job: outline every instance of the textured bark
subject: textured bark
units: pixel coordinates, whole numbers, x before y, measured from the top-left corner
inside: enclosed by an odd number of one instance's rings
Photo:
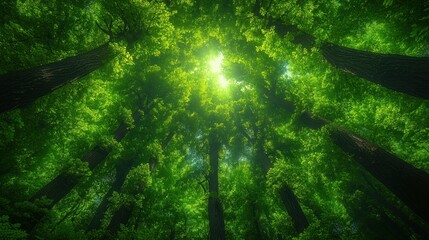
[[[124,161],[120,161],[117,166],[116,169],[116,174],[115,179],[110,188],[103,198],[96,211],[89,225],[87,226],[86,231],[90,231],[96,229],[100,227],[102,218],[103,218],[104,214],[108,208],[109,199],[115,191],[119,191],[123,185],[125,181],[126,177],[133,166],[134,161],[130,160],[126,160]]]
[[[209,159],[210,163],[209,182],[209,195],[208,204],[209,226],[209,240],[221,240],[225,239],[225,229],[224,222],[223,211],[219,197],[218,173],[219,159],[219,153],[221,145],[215,133],[211,133],[209,137]]]
[[[400,55],[388,54],[382,54],[358,50],[327,43],[321,46],[321,51],[326,60],[333,65],[347,72],[378,84],[386,88],[413,96],[425,99],[429,99],[429,57],[412,57]],[[315,46],[316,38],[310,34],[302,31],[294,25],[290,24],[285,24],[281,19],[274,19],[268,16],[268,26],[273,27],[279,36],[284,36],[287,34],[293,34],[292,42],[300,45],[304,48],[309,49]],[[261,15],[260,9],[264,6],[262,0],[257,0],[254,6],[253,13],[257,16],[263,19],[267,17]]]
[[[400,92],[417,97],[425,99],[429,99],[429,57],[413,57],[390,54],[382,54],[352,49],[331,44],[324,44],[321,49],[324,57],[329,63],[347,72],[373,82],[381,85],[392,90]]]
[[[412,210],[424,220],[429,222],[429,174],[422,170],[418,169],[376,145],[356,135],[349,133],[344,130],[337,129],[330,133],[331,137],[336,145],[340,147],[344,151],[352,154],[355,160],[408,206]]]
[[[397,157],[365,139],[344,130],[337,128],[330,131],[330,136],[334,143],[341,148],[344,152],[352,154],[355,161],[357,162],[379,181],[382,183],[415,213],[427,222],[429,222],[429,189],[429,174],[422,170],[416,168],[402,159]],[[298,123],[304,126],[314,129],[329,124],[330,121],[322,118],[314,117],[308,112],[304,112],[301,116],[297,118]],[[276,99],[273,104],[284,101],[288,104],[293,104],[290,102],[282,99],[270,92],[266,91],[266,95],[269,94],[268,99]],[[280,107],[284,106],[281,104],[276,104]]]
[[[60,87],[72,81],[80,78],[92,72],[100,67],[115,56],[108,43],[107,43],[88,52],[52,63],[26,70],[8,73],[0,76],[0,113],[11,110],[15,108],[24,106],[31,103],[40,97],[48,94]]]

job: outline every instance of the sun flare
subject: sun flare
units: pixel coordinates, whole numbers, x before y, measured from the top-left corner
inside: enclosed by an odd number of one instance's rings
[[[229,82],[223,74],[222,72],[223,70],[223,66],[224,55],[221,53],[219,53],[216,57],[209,61],[210,69],[211,72],[216,75],[216,77],[218,81],[219,86],[222,88],[227,88],[229,84]]]
[[[211,71],[214,73],[221,73],[222,71],[222,65],[224,57],[222,53],[220,53],[220,54],[209,62]]]

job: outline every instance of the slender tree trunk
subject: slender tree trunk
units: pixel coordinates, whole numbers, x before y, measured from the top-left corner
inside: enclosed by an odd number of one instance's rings
[[[120,161],[117,166],[116,169],[116,175],[115,179],[110,188],[103,198],[96,211],[90,223],[87,227],[86,232],[96,229],[100,228],[102,217],[103,219],[104,214],[108,208],[109,199],[115,191],[118,192],[121,188],[122,187],[129,172],[134,165],[134,161],[130,160],[126,160],[124,161]]]
[[[429,57],[413,57],[389,54],[382,54],[352,49],[331,44],[324,44],[321,49],[323,55],[327,61],[338,68],[357,76],[381,85],[392,90],[400,92],[417,97],[425,99],[429,99]]]
[[[97,69],[113,58],[115,55],[109,46],[109,42],[97,48],[85,53],[48,64],[37,67],[31,69],[8,73],[0,76],[0,113],[11,110],[15,108],[24,106],[31,103],[40,97],[48,94],[60,87],[74,80],[76,80],[88,74]]]
[[[209,137],[209,159],[210,163],[209,182],[209,195],[208,204],[209,226],[209,240],[225,240],[225,229],[224,222],[223,211],[219,197],[218,172],[219,158],[219,154],[221,146],[220,142],[217,138],[216,134],[211,133]]]
[[[112,218],[107,228],[107,231],[103,239],[109,238],[115,236],[118,231],[119,231],[121,223],[122,224],[127,224],[132,214],[133,208],[134,210],[134,205],[131,204],[130,206],[122,206],[114,213]],[[164,140],[163,139],[162,145],[162,149],[165,149],[169,143],[172,139],[175,133],[172,129]],[[156,169],[156,165],[152,167],[150,169],[151,173],[152,172]],[[153,160],[154,164],[158,164],[158,160]],[[151,162],[152,161],[150,159],[149,162]]]
[[[397,157],[365,139],[340,128],[336,128],[330,131],[330,136],[334,143],[344,151],[353,155],[354,160],[360,164],[364,168],[373,176],[382,183],[404,203],[416,214],[427,222],[429,222],[429,189],[429,174],[422,170],[415,167],[403,160]],[[305,112],[297,118],[299,124],[310,128],[317,129],[331,122],[326,119],[315,117],[311,117],[311,113]],[[281,98],[266,90],[265,93],[268,99],[278,99],[272,103],[283,101],[290,105],[292,103]]]
[[[33,201],[44,196],[53,201],[50,207],[52,207],[68,194],[77,184],[80,178],[81,177],[67,173],[62,173],[59,175],[37,192],[31,197],[30,201]],[[98,145],[96,145],[90,152],[84,155],[80,160],[84,162],[88,162],[89,168],[91,171],[102,162],[107,156],[111,150],[109,149],[105,149]],[[121,122],[119,126],[114,133],[114,139],[119,142],[125,136],[128,131],[128,129],[125,123]],[[135,112],[133,115],[134,120],[138,121],[140,117],[139,113]]]
[[[107,228],[107,234],[103,239],[109,238],[108,236],[112,237],[116,235],[116,234],[120,229],[120,225],[123,224],[123,225],[127,224],[132,214],[132,213],[134,206],[131,206],[123,205],[115,212]]]
[[[278,193],[288,213],[292,220],[294,227],[298,233],[302,233],[309,225],[308,221],[300,205],[296,196],[288,185],[284,184],[281,189],[279,189]],[[261,159],[262,168],[266,177],[269,169],[273,166],[269,158],[266,154],[261,143],[257,148],[257,156],[260,161]]]
[[[284,185],[278,192],[283,203],[289,215],[292,219],[293,225],[297,232],[300,233],[304,232],[304,231],[309,225],[308,221],[299,203],[297,198],[290,187],[286,185]]]
[[[251,233],[250,231],[252,238],[249,239],[252,239],[263,240],[264,238],[259,222],[259,218],[257,213],[256,210],[256,206],[255,202],[252,202],[251,206],[252,216],[252,221],[254,228],[253,230]],[[253,231],[254,231],[257,234],[253,234]],[[246,239],[248,238],[247,236]]]

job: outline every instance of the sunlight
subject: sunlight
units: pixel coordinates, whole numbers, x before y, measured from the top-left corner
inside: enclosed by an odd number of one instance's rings
[[[214,73],[218,73],[222,72],[222,65],[224,57],[222,53],[220,53],[217,57],[213,59],[209,62],[211,70]]]
[[[229,82],[222,73],[219,77],[218,75],[218,81],[219,85],[223,88],[227,88],[229,84]]]
[[[210,71],[216,75],[218,82],[219,86],[222,88],[227,88],[229,84],[229,82],[223,74],[222,72],[223,70],[222,63],[223,65],[224,55],[221,53],[219,53],[216,57],[209,61],[210,69]]]

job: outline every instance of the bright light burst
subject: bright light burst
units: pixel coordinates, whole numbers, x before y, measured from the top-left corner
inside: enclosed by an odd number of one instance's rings
[[[220,54],[209,62],[211,72],[215,74],[218,80],[218,84],[219,84],[221,88],[227,88],[229,84],[229,82],[225,77],[222,72],[223,68],[222,66],[224,57],[222,53],[220,53]]]
[[[222,65],[224,57],[222,53],[220,53],[220,54],[209,62],[211,70],[214,73],[221,73],[222,71]]]

